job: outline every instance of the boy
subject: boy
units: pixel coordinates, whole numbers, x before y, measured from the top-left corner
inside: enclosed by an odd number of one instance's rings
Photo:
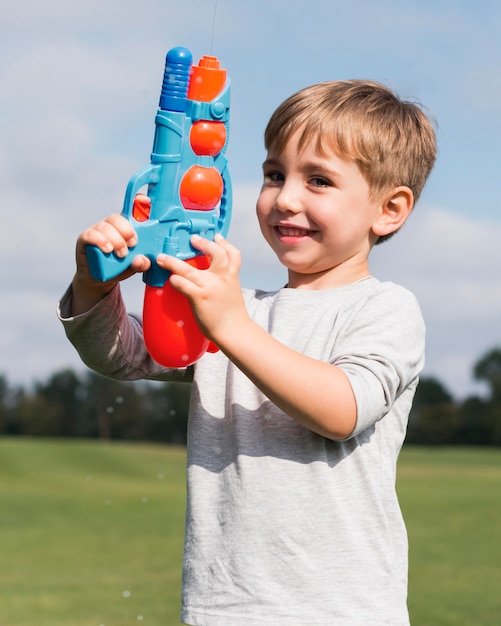
[[[265,132],[264,182],[256,205],[262,234],[288,271],[288,285],[272,293],[242,289],[238,280],[239,250],[218,236],[213,243],[195,236],[192,244],[211,259],[210,269],[202,272],[175,258],[160,255],[158,265],[173,272],[171,284],[189,298],[202,331],[221,349],[184,370],[168,371],[153,362],[144,348],[140,321],[126,314],[116,281],[100,285],[90,278],[83,247],[89,243],[122,254],[135,243],[134,230],[121,216],[113,215],[80,235],[77,245],[77,272],[59,307],[67,335],[88,365],[105,375],[125,379],[194,380],[188,428],[188,495],[183,582],[182,621],[194,625],[240,626],[245,624],[374,626],[407,625],[407,538],[395,491],[396,461],[405,436],[408,414],[423,363],[425,329],[417,302],[410,292],[392,283],[381,283],[369,273],[368,257],[373,246],[394,234],[406,221],[434,163],[436,152],[434,127],[417,105],[401,101],[385,87],[368,81],[341,81],[318,84],[289,97],[274,113]],[[149,260],[139,257],[122,279],[148,268]]]

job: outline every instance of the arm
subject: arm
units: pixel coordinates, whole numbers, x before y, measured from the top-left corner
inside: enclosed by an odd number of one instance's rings
[[[314,359],[292,350],[272,337],[249,317],[242,297],[238,274],[240,266],[239,251],[220,237],[216,237],[214,243],[198,238],[193,239],[192,244],[212,259],[210,269],[203,271],[188,267],[177,259],[160,254],[158,264],[172,272],[171,284],[189,298],[202,331],[219,347],[266,396],[291,417],[307,428],[323,436],[333,439],[345,439],[350,435],[356,425],[357,411],[355,399],[349,380],[341,369],[331,364]]]
[[[346,439],[355,428],[357,415],[355,399],[349,380],[342,370],[334,365],[311,358],[289,348],[275,339],[248,317],[242,316],[238,325],[231,325],[226,335],[219,340],[212,339],[220,348],[267,397],[282,410],[302,425],[325,437],[336,440]]]
[[[74,346],[83,362],[91,369],[109,378],[126,381],[145,379],[164,381],[192,382],[192,368],[170,370],[162,367],[151,358],[145,347],[140,318],[127,313],[119,288],[116,286],[90,310],[77,316],[71,316],[72,290],[70,286],[58,304],[58,316],[63,325],[67,337]]]

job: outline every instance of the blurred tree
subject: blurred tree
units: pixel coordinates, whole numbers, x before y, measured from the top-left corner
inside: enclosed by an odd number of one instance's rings
[[[492,435],[490,421],[488,413],[489,403],[484,399],[477,396],[470,396],[464,400],[458,409],[460,417],[459,419],[458,442],[464,445],[488,445],[493,442],[491,440]]]
[[[38,404],[44,403],[47,407],[51,407],[51,411],[53,415],[58,415],[59,425],[58,432],[54,434],[67,437],[71,437],[77,435],[77,426],[81,409],[81,399],[83,391],[82,382],[74,371],[70,369],[64,369],[51,375],[46,383],[37,383],[35,386],[35,394],[38,398]]]
[[[145,393],[145,404],[148,412],[151,417],[150,423],[149,436],[152,440],[186,445],[187,437],[187,425],[189,405],[192,385],[184,383],[156,383],[149,384]]]
[[[142,395],[139,387],[136,383],[113,380],[89,371],[86,378],[84,396],[82,403],[83,411],[80,430],[87,436],[96,436],[102,439],[145,439],[146,426],[142,406]]]
[[[19,395],[16,410],[16,414],[20,429],[20,434],[31,436],[44,436],[57,437],[61,435],[63,424],[64,406],[53,401],[49,400],[42,395],[35,393],[30,394],[23,391]]]
[[[22,434],[36,436],[64,436],[68,437],[75,436],[80,409],[81,383],[76,373],[69,369],[65,369],[51,375],[46,382],[38,382],[34,384],[33,392],[29,393],[24,390],[20,393],[17,400],[16,415]]]
[[[474,366],[473,374],[475,379],[486,383],[489,389],[491,400],[498,402],[501,401],[501,348],[496,347],[487,352],[478,360]]]
[[[409,443],[429,445],[436,444],[448,444],[457,442],[457,433],[459,426],[459,414],[452,396],[440,381],[433,377],[423,377],[418,385],[410,415],[406,441]]]
[[[489,391],[489,397],[482,405],[483,410],[479,414],[479,428],[483,430],[485,440],[489,443],[495,445],[501,445],[501,347],[495,347],[484,354],[476,363],[473,370],[474,378],[479,381],[486,383]]]
[[[416,391],[413,404],[413,408],[419,408],[423,406],[438,405],[452,402],[453,398],[451,394],[439,380],[433,377],[425,377],[421,378]]]
[[[10,389],[6,377],[0,374],[0,434],[4,434],[7,433],[9,420],[9,401]]]

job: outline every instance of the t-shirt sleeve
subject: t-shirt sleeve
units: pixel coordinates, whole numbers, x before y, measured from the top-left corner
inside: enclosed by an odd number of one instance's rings
[[[343,370],[348,377],[353,390],[357,406],[357,421],[355,429],[351,436],[357,435],[385,416],[404,392],[415,388],[421,370],[424,364],[425,327],[420,308],[415,297],[412,293],[400,286],[390,284],[384,289],[379,291],[365,302],[353,315],[336,341],[332,362]]]

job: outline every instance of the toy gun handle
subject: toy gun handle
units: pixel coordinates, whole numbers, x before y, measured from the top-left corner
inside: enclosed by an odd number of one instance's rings
[[[127,187],[122,215],[134,225],[138,239],[137,245],[123,258],[103,253],[93,245],[86,248],[91,273],[95,279],[104,281],[114,278],[127,269],[139,253],[151,259],[151,267],[142,277],[146,284],[143,311],[143,329],[146,346],[153,359],[167,367],[184,367],[195,362],[208,350],[217,350],[202,334],[195,320],[188,301],[170,286],[169,273],[157,266],[156,258],[161,252],[173,255],[201,269],[208,269],[208,261],[190,245],[190,237],[195,233],[210,239],[219,232],[226,236],[231,215],[231,182],[224,153],[227,145],[229,124],[229,82],[216,57],[204,56],[196,66],[192,66],[192,54],[184,48],[174,48],[167,53],[160,103],[155,122],[155,135],[150,164],[132,176]],[[143,186],[148,186],[149,203],[142,202],[137,195]]]

